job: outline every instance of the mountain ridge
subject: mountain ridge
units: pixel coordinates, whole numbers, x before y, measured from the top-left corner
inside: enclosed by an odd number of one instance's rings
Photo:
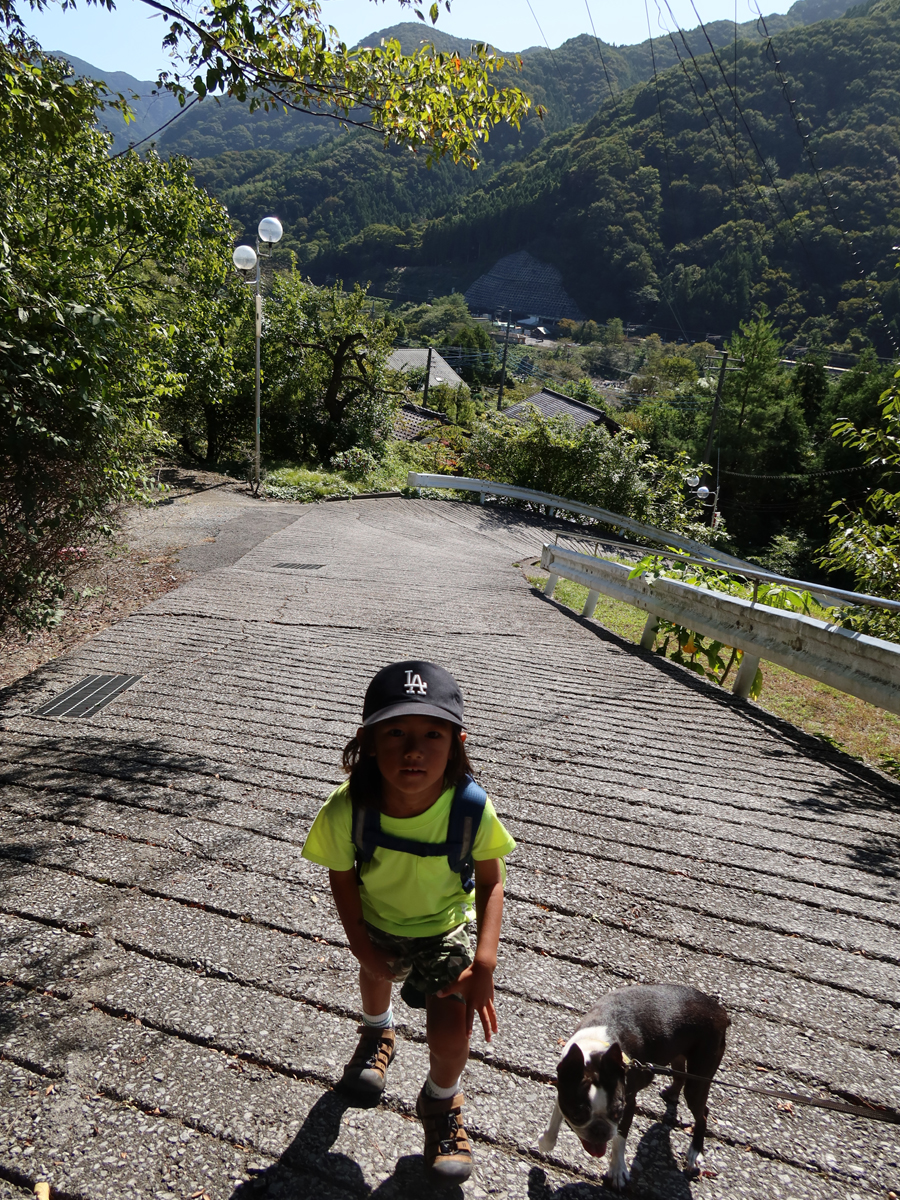
[[[613,90],[624,90],[653,76],[653,57],[659,70],[674,64],[676,52],[669,39],[661,35],[635,44],[616,46],[585,32],[567,40],[552,50],[538,44],[521,51],[498,51],[504,58],[523,58],[523,72],[506,71],[505,82],[515,82],[547,109],[551,121],[544,128],[552,131],[585,121],[597,109],[607,88],[607,72]],[[339,132],[339,123],[330,118],[300,113],[251,113],[236,100],[210,98],[186,110],[169,128],[161,131],[156,143],[160,152],[206,158],[238,150],[295,150],[308,148]],[[77,74],[103,80],[112,92],[141,98],[132,102],[135,120],[127,126],[117,112],[106,112],[100,123],[114,135],[114,152],[151,137],[180,110],[177,101],[165,91],[153,96],[155,81],[139,80],[123,71],[104,71],[64,51],[49,52],[70,62]],[[478,38],[462,38],[421,22],[409,21],[375,31],[357,43],[374,46],[383,38],[397,38],[406,54],[429,42],[440,52],[467,54]],[[848,0],[796,0],[786,15],[770,14],[765,20],[773,33],[841,14],[849,8]],[[734,25],[724,20],[706,25],[706,32],[717,47],[734,38]],[[709,50],[700,26],[683,34],[694,55]],[[755,36],[756,22],[738,23],[738,32]],[[606,62],[600,62],[598,43]]]

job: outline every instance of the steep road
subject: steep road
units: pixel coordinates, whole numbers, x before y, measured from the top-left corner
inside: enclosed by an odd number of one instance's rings
[[[0,1162],[0,1196],[19,1196],[47,1177],[64,1197],[228,1197],[417,1198],[428,1194],[412,1106],[426,1068],[423,1021],[398,1000],[399,1048],[382,1108],[364,1113],[347,1107],[331,1089],[356,1039],[356,970],[331,905],[325,873],[298,856],[309,823],[339,775],[340,748],[356,727],[365,682],[385,662],[410,655],[438,659],[459,677],[466,695],[472,758],[519,847],[511,858],[498,984],[499,1033],[489,1054],[478,1034],[464,1080],[478,1167],[462,1194],[541,1200],[600,1199],[602,1167],[564,1130],[552,1160],[535,1151],[552,1104],[551,1078],[560,1046],[598,993],[638,980],[680,979],[720,995],[734,1019],[721,1079],[900,1109],[900,788],[783,723],[534,594],[517,564],[537,554],[548,526],[508,511],[437,501],[377,500],[310,506],[231,564],[212,569],[7,690],[1,712],[0,775],[4,818],[0,862]],[[705,1175],[689,1183],[677,1170],[689,1139],[684,1127],[663,1125],[659,1087],[647,1089],[629,1143],[637,1197],[850,1200],[900,1193],[900,1139],[894,1126],[714,1088]],[[32,710],[86,674],[141,674],[139,682],[89,720],[39,718]]]

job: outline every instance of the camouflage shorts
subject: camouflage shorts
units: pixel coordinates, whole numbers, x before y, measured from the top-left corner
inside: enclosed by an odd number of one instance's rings
[[[463,924],[443,934],[429,937],[406,937],[390,934],[367,923],[366,927],[372,943],[390,956],[395,975],[402,982],[401,997],[410,1008],[425,1008],[427,996],[439,991],[452,982],[474,961],[468,926]]]

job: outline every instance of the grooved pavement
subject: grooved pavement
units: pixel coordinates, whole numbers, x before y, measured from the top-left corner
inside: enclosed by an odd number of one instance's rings
[[[355,1042],[356,973],[328,895],[326,873],[298,856],[309,823],[339,774],[340,749],[355,728],[365,684],[378,667],[401,656],[438,659],[459,677],[466,695],[473,760],[519,847],[511,858],[498,985],[500,1032],[489,1055],[477,1034],[465,1080],[477,1175],[457,1194],[555,1200],[600,1197],[602,1168],[564,1131],[551,1159],[534,1149],[552,1105],[551,1079],[559,1047],[597,994],[626,982],[676,979],[719,994],[734,1019],[721,1079],[900,1109],[900,788],[765,714],[536,596],[515,563],[538,553],[547,527],[513,512],[445,502],[383,500],[311,506],[237,560],[171,593],[6,692],[0,760],[4,810],[0,894],[0,1196],[20,1196],[47,1177],[64,1197],[226,1197],[417,1198],[428,1194],[412,1106],[426,1068],[423,1020],[398,1000],[399,1048],[382,1108],[360,1113],[330,1090]],[[683,1126],[664,1126],[658,1087],[647,1089],[632,1134],[633,1194],[643,1197],[862,1200],[900,1190],[898,1128],[717,1087],[704,1177],[688,1183],[678,1170],[688,1139]],[[87,673],[141,673],[141,682],[89,721],[34,718],[32,710]],[[319,565],[318,570],[279,570],[282,562]]]

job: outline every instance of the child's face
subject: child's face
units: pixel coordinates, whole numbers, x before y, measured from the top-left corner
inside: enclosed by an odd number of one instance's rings
[[[456,727],[449,722],[429,716],[406,715],[377,723],[374,727],[374,753],[387,795],[392,795],[409,800],[429,799],[432,804],[441,793],[448,760],[452,748]],[[465,741],[465,731],[459,731],[460,738]]]

